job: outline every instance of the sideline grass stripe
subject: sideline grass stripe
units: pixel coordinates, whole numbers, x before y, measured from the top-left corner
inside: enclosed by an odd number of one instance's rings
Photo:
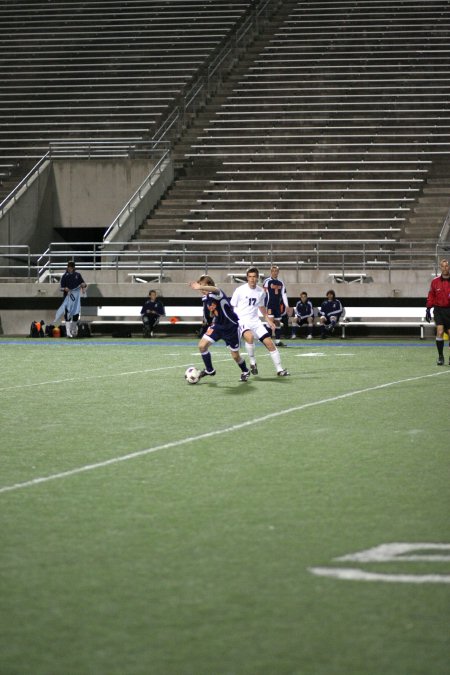
[[[100,462],[83,466],[66,471],[42,477],[0,488],[0,494],[11,492],[79,474],[102,468],[122,462],[142,457],[159,451],[181,446],[189,443],[240,430],[276,418],[309,408],[353,397],[358,395],[380,390],[397,385],[449,374],[450,370],[419,376],[411,377],[345,393],[335,396],[303,404],[264,415],[229,427],[200,434],[196,436],[188,437],[114,458]]]

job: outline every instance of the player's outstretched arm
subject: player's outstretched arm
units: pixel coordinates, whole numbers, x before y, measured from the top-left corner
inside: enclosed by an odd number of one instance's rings
[[[216,293],[220,290],[217,287],[208,285],[203,285],[196,281],[192,281],[188,284],[192,289],[200,291],[203,293]]]

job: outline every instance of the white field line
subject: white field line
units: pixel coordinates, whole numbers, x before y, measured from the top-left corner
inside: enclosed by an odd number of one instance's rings
[[[329,568],[316,567],[312,568],[308,568],[310,572],[318,576],[325,577],[334,578],[342,580],[393,583],[414,583],[418,584],[429,583],[450,583],[450,575],[434,574],[415,575],[413,574],[391,574],[370,572],[355,568]]]
[[[69,382],[83,382],[91,380],[106,378],[119,377],[149,373],[173,369],[186,368],[193,364],[190,362],[188,363],[147,369],[143,369],[135,371],[127,371],[116,373],[112,373],[82,377],[75,377],[31,383],[17,385],[13,385],[5,387],[0,387],[0,392],[18,389],[34,387],[40,387],[46,385],[50,385],[63,384]],[[219,362],[232,362],[230,357],[222,359],[214,358],[214,363]],[[200,358],[200,353],[195,354]]]
[[[303,404],[271,413],[220,429],[193,436],[188,437],[106,460],[96,463],[83,466],[62,472],[7,486],[0,488],[0,494],[11,492],[79,474],[91,471],[148,455],[159,451],[177,447],[239,430],[260,424],[269,420],[317,406],[342,400],[370,392],[382,390],[393,386],[435,377],[450,373],[450,370],[431,374],[411,377],[353,391],[312,402]]]

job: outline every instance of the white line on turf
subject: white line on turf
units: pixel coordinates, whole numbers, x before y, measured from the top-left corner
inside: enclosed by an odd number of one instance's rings
[[[296,355],[296,357],[321,357],[325,356],[325,353],[317,352],[309,352],[305,353],[301,353]]]
[[[15,491],[26,488],[102,468],[148,455],[159,451],[177,447],[232,432],[263,423],[269,420],[317,406],[342,400],[366,393],[382,390],[393,386],[426,379],[448,374],[450,370],[431,374],[411,377],[344,393],[339,395],[303,404],[271,413],[224,428],[184,438],[149,448],[137,451],[96,463],[86,465],[58,473],[29,480],[0,488],[0,494]]]
[[[355,568],[329,568],[315,567],[308,570],[318,576],[327,577],[351,581],[387,582],[394,583],[414,583],[418,584],[429,583],[450,583],[450,575],[432,574],[415,575],[403,574],[391,574],[370,572]]]
[[[69,382],[83,382],[91,380],[106,378],[119,377],[133,375],[137,375],[180,368],[186,368],[193,364],[190,362],[185,364],[181,364],[148,369],[144,369],[133,371],[128,371],[116,373],[111,373],[81,377],[64,378],[55,380],[45,381],[0,387],[0,391],[7,391],[11,390],[49,385],[63,384]],[[215,362],[231,362],[229,358],[219,359],[215,358]],[[198,352],[195,356],[199,356]]]

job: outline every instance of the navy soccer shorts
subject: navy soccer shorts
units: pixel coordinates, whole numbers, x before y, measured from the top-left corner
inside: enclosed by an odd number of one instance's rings
[[[238,351],[240,343],[238,325],[232,325],[229,327],[225,327],[219,324],[212,324],[207,330],[202,338],[209,340],[207,341],[214,343],[220,340],[224,340],[225,344],[229,347],[231,351]]]

